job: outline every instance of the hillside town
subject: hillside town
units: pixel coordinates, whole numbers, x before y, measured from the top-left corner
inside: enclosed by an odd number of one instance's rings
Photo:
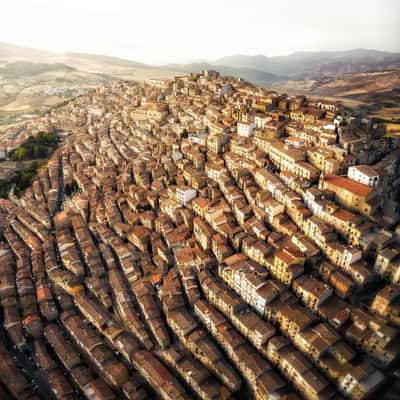
[[[158,399],[172,400],[263,399],[396,399],[400,398],[400,139],[386,135],[385,125],[357,116],[336,101],[277,93],[236,78],[221,76],[217,71],[207,70],[164,80],[110,82],[10,131],[1,139],[0,157],[41,131],[58,133],[61,143],[21,197],[0,198],[0,398],[24,400],[55,399],[69,400]]]

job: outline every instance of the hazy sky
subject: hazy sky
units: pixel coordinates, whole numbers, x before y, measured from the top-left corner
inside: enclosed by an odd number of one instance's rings
[[[400,52],[400,0],[197,0],[0,0],[0,41],[55,51],[77,51],[113,55],[150,63],[181,62],[202,59],[211,59],[236,53],[251,54],[282,55],[301,50],[343,50],[361,47]]]

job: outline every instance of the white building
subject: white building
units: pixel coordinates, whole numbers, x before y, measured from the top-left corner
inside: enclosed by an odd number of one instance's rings
[[[206,166],[206,173],[209,178],[212,179],[217,182],[221,179],[223,175],[227,174],[227,170],[225,167],[215,164],[208,163]]]
[[[255,124],[253,123],[239,122],[237,124],[237,133],[242,136],[249,137],[251,136],[255,127]]]
[[[179,151],[178,150],[174,150],[171,154],[173,161],[175,162],[182,159],[183,158],[183,154]]]
[[[233,93],[233,89],[231,85],[227,84],[226,84],[221,87],[217,87],[215,91],[217,95],[223,96],[225,95],[229,96]]]
[[[255,125],[258,129],[259,128],[263,129],[266,123],[272,120],[272,118],[268,116],[264,115],[257,115],[254,117]]]
[[[346,266],[350,265],[362,259],[362,251],[358,248],[350,246],[346,246],[344,249],[343,254],[342,261],[343,259],[343,265]]]
[[[348,169],[348,177],[353,180],[360,183],[373,187],[377,187],[379,180],[379,176],[378,172],[371,167],[367,165],[358,165],[356,166],[350,166]]]
[[[180,186],[176,188],[176,201],[181,204],[185,205],[190,201],[196,197],[196,191],[190,187],[188,186]]]

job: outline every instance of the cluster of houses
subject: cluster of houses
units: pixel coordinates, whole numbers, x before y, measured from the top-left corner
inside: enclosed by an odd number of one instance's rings
[[[19,200],[0,202],[0,277],[1,333],[0,392],[19,399],[40,399],[46,392],[59,399],[182,399],[197,398],[213,400],[241,397],[259,399],[364,399],[383,394],[398,377],[400,306],[400,139],[386,136],[384,126],[352,115],[338,102],[281,94],[214,71],[203,71],[163,81],[108,83],[31,122],[24,129],[42,130],[40,124],[64,133],[62,143]],[[24,130],[8,133],[7,140],[17,139]]]

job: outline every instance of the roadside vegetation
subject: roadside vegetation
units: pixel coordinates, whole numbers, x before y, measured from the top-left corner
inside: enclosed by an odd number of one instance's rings
[[[9,159],[12,161],[24,161],[29,160],[46,158],[50,156],[57,146],[58,142],[58,136],[54,133],[50,133],[40,132],[37,136],[33,137],[34,136],[29,137],[20,147],[10,152]]]
[[[39,168],[44,165],[53,152],[57,147],[59,139],[55,133],[40,132],[37,136],[31,137],[19,147],[11,152],[8,157],[8,160],[13,161],[22,162],[24,166],[21,170],[17,170],[12,178],[5,180],[0,180],[0,197],[3,198],[7,197],[9,192],[13,185],[15,186],[14,193],[18,198],[28,186],[29,187]]]
[[[8,197],[8,194],[12,186],[15,185],[14,193],[18,198],[26,188],[29,187],[32,181],[36,174],[38,169],[44,162],[39,162],[35,160],[28,164],[22,171],[18,171],[14,176],[14,177],[8,180],[0,180],[0,197],[4,198]]]

